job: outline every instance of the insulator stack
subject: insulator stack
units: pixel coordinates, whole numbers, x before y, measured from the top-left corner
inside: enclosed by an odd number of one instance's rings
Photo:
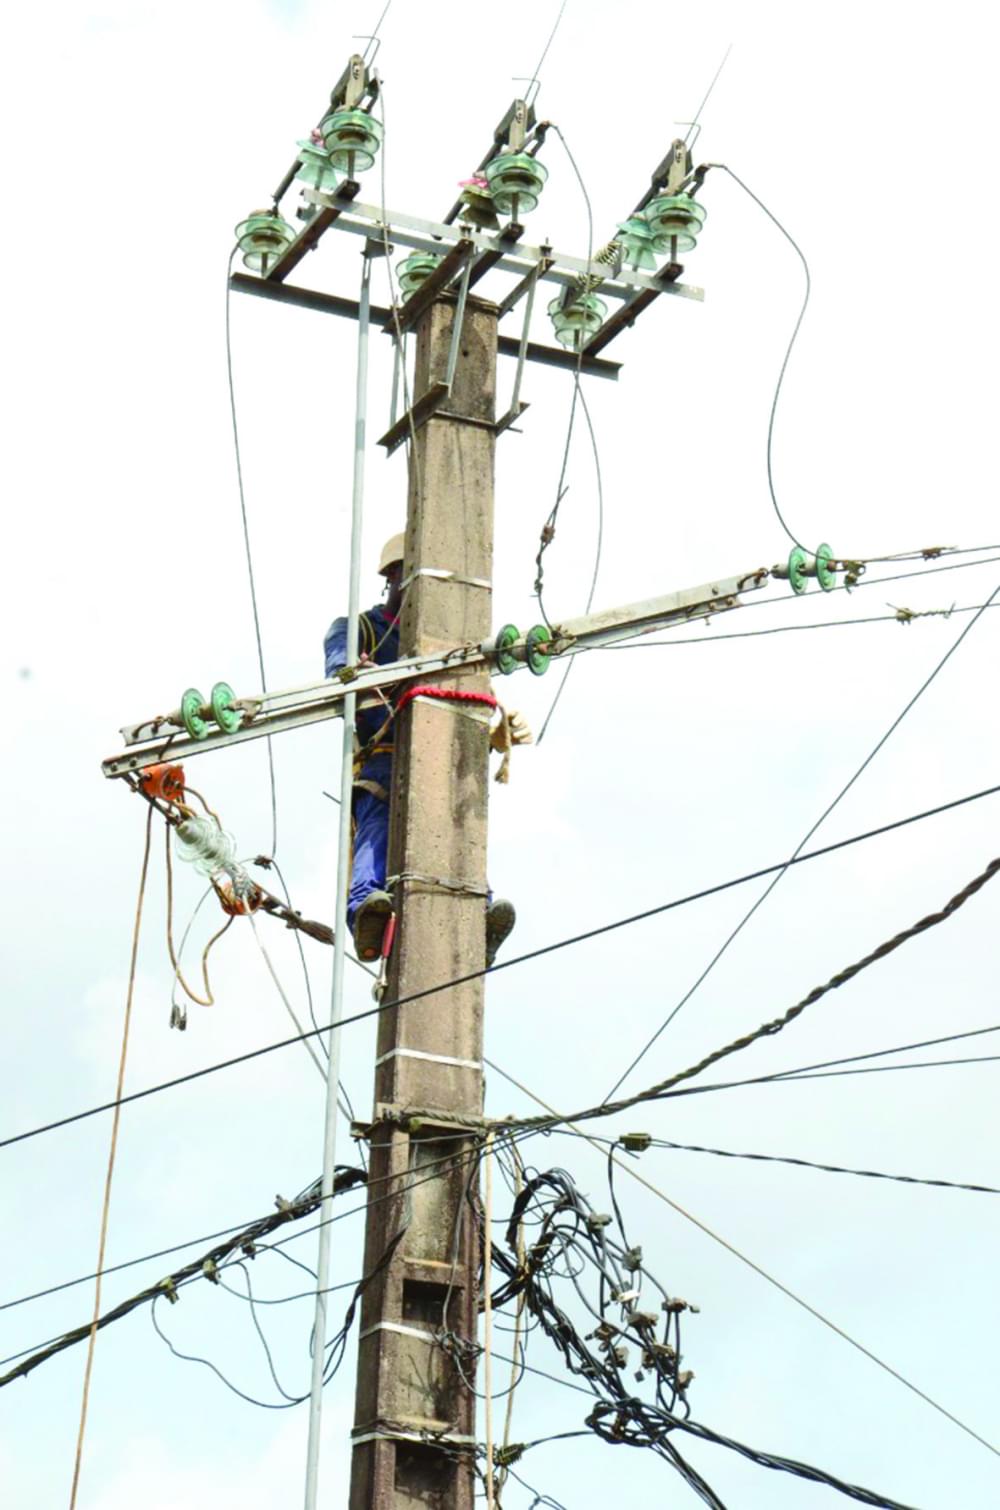
[[[515,216],[532,211],[536,207],[548,176],[546,167],[528,153],[508,153],[499,155],[486,165],[485,172],[491,198],[498,212]]]
[[[235,228],[239,249],[243,255],[244,266],[252,270],[264,273],[284,252],[294,239],[295,231],[275,210],[260,210],[254,212]]]
[[[334,169],[349,176],[372,168],[383,138],[383,127],[378,119],[359,109],[339,109],[323,120],[320,130],[330,161]]]

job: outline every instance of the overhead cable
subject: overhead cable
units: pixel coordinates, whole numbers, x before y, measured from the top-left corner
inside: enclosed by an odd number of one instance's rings
[[[780,1164],[836,1174],[848,1175],[920,1186],[934,1187],[980,1193],[1000,1194],[1000,1188],[979,1184],[959,1182],[943,1179],[920,1177],[820,1163],[796,1157],[744,1152],[677,1143],[661,1139],[652,1139],[652,1146],[675,1151],[701,1153],[727,1158]]]
[[[842,801],[883,748],[967,637],[1000,592],[999,582],[987,600],[960,633],[837,794],[812,824],[794,849],[787,865],[780,869],[731,931],[692,985],[676,1004],[607,1093],[606,1100],[615,1093],[645,1056],[670,1024],[712,972],[734,941],[776,888],[808,842]]]
[[[887,622],[908,625],[913,621],[930,617],[949,619],[954,615],[978,612],[985,607],[1000,607],[1000,604],[982,605],[960,606],[952,605],[949,609],[901,610],[889,614],[810,623],[772,626],[764,629],[716,634],[710,633],[692,637],[657,639],[644,637],[625,642],[590,647],[585,654],[633,650],[639,648],[666,648],[678,645],[707,644],[786,633]],[[706,627],[711,625],[711,619],[705,619]]]
[[[560,1120],[577,1122],[594,1117],[604,1117],[644,1102],[654,1100],[684,1081],[693,1078],[724,1058],[744,1050],[764,1037],[774,1036],[829,992],[849,982],[871,965],[885,958],[907,942],[950,918],[994,877],[1000,868],[999,856],[990,862],[985,869],[972,879],[938,911],[927,915],[914,924],[879,945],[865,956],[839,971],[823,984],[815,986],[809,993],[779,1016],[706,1055],[698,1062],[637,1094],[584,1109]],[[552,1125],[546,1117],[526,1119],[504,1119],[502,1125],[517,1128]]]
[[[246,504],[233,375],[231,332],[231,281],[233,261],[240,246],[236,243],[229,256],[226,278],[225,327],[226,364],[236,470],[243,536],[262,693],[268,692],[264,661],[258,604]],[[275,855],[277,847],[277,805],[275,767],[271,735],[267,735],[266,740],[270,788],[272,825],[271,858]]]
[[[804,294],[800,310],[788,342],[777,380],[770,410],[767,434],[766,459],[768,488],[773,508],[781,527],[793,544],[805,550],[802,543],[789,527],[779,506],[774,485],[772,458],[774,425],[778,403],[787,367],[809,303],[811,292],[811,278],[808,262],[802,249],[786,228],[763,202],[734,171],[725,164],[713,163],[708,167],[726,172],[759,207],[786,239],[800,259],[805,279]]]
[[[811,1465],[749,1447],[691,1419],[688,1392],[694,1374],[682,1368],[681,1317],[693,1308],[665,1290],[621,1228],[620,1212],[616,1212],[620,1237],[615,1235],[611,1217],[596,1211],[565,1170],[551,1170],[532,1177],[515,1203],[507,1235],[509,1246],[523,1210],[533,1207],[541,1220],[525,1266],[519,1264],[487,1236],[495,1264],[508,1278],[492,1300],[499,1307],[523,1291],[527,1306],[572,1373],[582,1377],[597,1400],[585,1423],[606,1441],[650,1448],[668,1460],[708,1506],[726,1510],[721,1500],[676,1449],[675,1434],[688,1434],[735,1451],[760,1466],[820,1483],[864,1504],[901,1510],[900,1502],[843,1480]],[[565,1308],[556,1302],[556,1285],[572,1257],[572,1284],[599,1325],[583,1337]],[[638,1353],[637,1383],[653,1382],[643,1391],[625,1377],[633,1351]],[[647,1285],[657,1293],[644,1300]]]
[[[138,1307],[160,1296],[174,1296],[178,1288],[195,1278],[214,1278],[217,1267],[233,1253],[257,1242],[282,1226],[311,1214],[320,1204],[320,1194],[311,1192],[293,1202],[286,1202],[276,1211],[245,1226],[224,1241],[157,1282],[125,1300],[89,1324],[71,1330],[27,1357],[0,1379],[0,1388],[16,1379],[25,1377],[42,1363],[80,1341],[92,1330],[96,1331],[129,1314]],[[341,1193],[364,1181],[364,1170],[344,1168],[338,1172],[337,1193]]]
[[[647,1190],[780,1292],[940,1414],[995,1455],[1000,1456],[999,1449],[905,1376],[771,1273],[677,1202],[635,1168],[631,1161],[626,1162],[614,1157],[614,1164]],[[502,1071],[503,1075],[550,1114],[550,1126],[566,1124],[605,1157],[605,1152],[599,1141],[560,1114],[545,1100],[508,1072]]]
[[[382,1004],[341,1019],[340,1028],[377,1016],[381,1013],[465,983],[485,975],[499,972],[648,919],[786,869],[791,864],[801,864],[1000,792],[1000,786],[994,786],[798,856],[792,861],[780,862],[568,937],[485,968]],[[329,1025],[275,1042],[129,1094],[0,1140],[0,1149],[25,1141],[124,1105],[238,1065],[330,1031]]]

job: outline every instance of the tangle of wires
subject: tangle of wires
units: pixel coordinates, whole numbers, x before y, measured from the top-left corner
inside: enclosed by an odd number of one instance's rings
[[[259,1306],[282,1305],[301,1300],[315,1301],[316,1271],[279,1247],[245,1235],[238,1252],[230,1252],[223,1261],[202,1265],[202,1272],[190,1275],[191,1279],[204,1277],[247,1305],[255,1334],[263,1351],[270,1377],[280,1398],[276,1400],[261,1399],[240,1388],[211,1359],[181,1351],[157,1320],[157,1306],[164,1299],[173,1304],[177,1299],[177,1286],[171,1285],[153,1296],[150,1312],[152,1327],[177,1359],[204,1365],[233,1393],[248,1403],[265,1409],[282,1410],[299,1405],[309,1398],[309,1390],[297,1395],[286,1389],[279,1376],[270,1343],[258,1313]],[[330,1287],[326,1294],[344,1288],[352,1291],[340,1328],[324,1342],[325,1359],[322,1378],[325,1386],[334,1377],[343,1361],[348,1337],[362,1296],[367,1287],[390,1261],[405,1232],[405,1226],[390,1241],[377,1264],[361,1278]],[[266,1254],[274,1254],[302,1271],[312,1285],[295,1293],[265,1299],[255,1294],[249,1263]],[[319,1205],[319,1186],[318,1182],[295,1199],[292,1208],[306,1208]],[[240,1270],[242,1288],[227,1283],[224,1276],[234,1269]],[[312,1357],[314,1338],[311,1334],[308,1354]],[[349,1171],[353,1177],[364,1176],[362,1171]],[[342,1183],[342,1188],[349,1188],[347,1181]]]
[[[526,1331],[542,1331],[560,1354],[566,1366],[596,1397],[584,1424],[607,1443],[650,1449],[676,1469],[704,1504],[725,1510],[717,1494],[680,1452],[674,1438],[682,1434],[731,1449],[758,1465],[822,1484],[864,1504],[901,1510],[900,1502],[841,1480],[825,1470],[744,1445],[691,1419],[688,1391],[694,1376],[683,1364],[681,1317],[699,1308],[670,1293],[645,1265],[642,1248],[629,1242],[613,1184],[615,1147],[645,1147],[643,1134],[610,1146],[607,1182],[612,1213],[596,1211],[565,1170],[556,1168],[527,1177],[515,1198],[506,1232],[507,1249],[492,1244],[492,1262],[506,1278],[491,1297],[496,1310],[522,1303],[531,1321]],[[529,1444],[505,1447],[498,1461],[514,1464]],[[571,1288],[571,1310],[556,1297]],[[523,1244],[524,1227],[532,1230],[533,1241]]]

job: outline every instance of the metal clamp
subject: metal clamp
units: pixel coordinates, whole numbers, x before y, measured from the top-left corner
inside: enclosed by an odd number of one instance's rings
[[[465,1068],[482,1073],[482,1062],[405,1048],[394,1048],[375,1059],[375,1066],[378,1067],[396,1057],[410,1058],[448,1066]]]
[[[416,578],[425,577],[446,581],[452,581],[460,585],[475,587],[488,591],[492,591],[492,584],[486,579],[474,577],[468,577],[451,570],[429,567],[422,567],[414,570],[401,582],[401,591],[405,591]]]
[[[386,885],[387,890],[393,890],[398,884],[406,882],[419,884],[451,892],[485,898],[489,896],[488,888],[445,877],[432,876],[409,871],[405,871],[387,878]],[[437,707],[442,705],[436,700],[430,699]]]

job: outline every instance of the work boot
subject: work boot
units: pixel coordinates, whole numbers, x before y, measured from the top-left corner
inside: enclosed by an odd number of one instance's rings
[[[498,898],[490,902],[486,910],[485,961],[487,969],[493,965],[497,952],[513,930],[516,920],[516,913],[513,904],[506,899]]]
[[[367,895],[356,910],[352,927],[357,957],[363,961],[372,961],[380,956],[386,925],[393,912],[392,898],[382,890],[375,890]]]

